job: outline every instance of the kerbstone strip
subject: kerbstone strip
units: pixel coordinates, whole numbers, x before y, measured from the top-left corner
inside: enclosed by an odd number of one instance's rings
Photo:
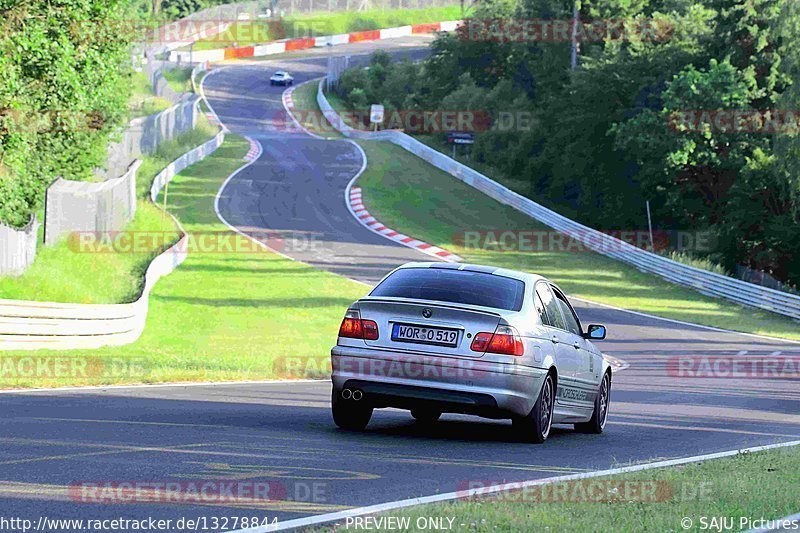
[[[186,51],[171,52],[170,59],[179,63],[186,63],[191,60],[195,62],[216,62],[235,59],[243,59],[253,57],[260,57],[292,51],[338,45],[395,38],[428,33],[454,31],[463,21],[444,21],[439,22],[404,26],[377,30],[372,30],[316,37],[288,39],[257,45],[216,49],[190,52]]]

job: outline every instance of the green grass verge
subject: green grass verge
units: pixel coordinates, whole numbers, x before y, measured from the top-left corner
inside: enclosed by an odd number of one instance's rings
[[[152,88],[144,72],[134,72],[131,79],[132,92],[129,101],[129,120],[150,115],[164,110],[172,106],[172,103],[164,98],[157,96],[152,92]]]
[[[796,477],[800,467],[800,448],[792,447],[675,467],[600,478],[592,480],[608,498],[614,500],[614,495],[604,492],[616,486],[631,490],[644,489],[645,494],[656,494],[653,498],[637,496],[610,502],[588,501],[579,489],[588,486],[589,481],[563,483],[548,487],[549,491],[530,489],[523,493],[506,493],[501,497],[458,501],[420,506],[390,512],[385,515],[410,519],[410,531],[418,531],[417,520],[427,517],[452,518],[452,530],[485,532],[506,531],[571,531],[594,532],[617,531],[665,531],[700,530],[705,516],[708,525],[711,517],[735,517],[734,531],[750,528],[748,524],[740,524],[740,517],[778,519],[797,513],[800,508],[797,498]],[[565,498],[554,494],[566,494],[570,500],[563,502]]]
[[[365,205],[376,218],[388,226],[461,255],[467,261],[538,273],[555,281],[570,295],[660,316],[734,330],[795,339],[800,339],[800,329],[796,322],[778,315],[739,306],[729,302],[704,296],[692,290],[671,283],[614,260],[592,252],[549,251],[539,252],[465,248],[458,244],[458,235],[464,231],[543,230],[547,228],[512,208],[502,205],[446,173],[439,170],[399,147],[386,142],[361,142],[370,162],[366,171],[359,180]]]
[[[120,303],[133,301],[140,295],[144,272],[153,258],[161,252],[161,247],[134,253],[91,253],[81,252],[66,238],[51,246],[41,246],[33,265],[20,277],[0,277],[0,298],[7,299],[84,303]],[[217,129],[209,124],[205,116],[201,115],[196,129],[159,148],[158,152],[144,159],[137,173],[137,208],[135,218],[125,227],[126,231],[147,233],[156,232],[167,232],[171,235],[176,229],[172,220],[164,215],[149,199],[149,189],[155,175],[181,155],[216,135]]]
[[[342,136],[325,118],[320,111],[319,107],[316,100],[317,94],[318,80],[314,80],[302,84],[296,87],[292,94],[292,98],[294,103],[295,116],[301,124],[305,128],[312,132],[327,138],[342,138]]]
[[[379,29],[408,25],[462,19],[460,5],[420,9],[403,9],[355,11],[348,11],[333,13],[307,13],[283,18],[283,24],[264,21],[239,21],[231,24],[226,31],[210,38],[198,41],[194,45],[194,50],[205,50],[239,46],[248,46],[286,38],[309,36],[320,36]]]
[[[89,362],[89,368],[111,368],[101,363],[117,362],[116,367],[131,368],[132,372],[102,372],[59,379],[41,376],[36,378],[0,374],[0,387],[5,388],[103,384],[217,380],[246,380],[291,377],[328,376],[329,348],[334,342],[345,308],[366,292],[365,286],[265,251],[261,253],[192,253],[176,271],[160,280],[151,294],[146,328],[141,338],[131,345],[93,350],[76,350],[61,352],[38,351],[37,357],[76,357]],[[217,218],[214,209],[215,196],[226,177],[241,166],[249,145],[241,136],[227,135],[224,145],[207,158],[183,171],[169,186],[169,211],[176,215],[189,233],[229,231]],[[307,373],[292,371],[293,364],[303,360],[311,361]]]
[[[167,69],[163,69],[162,73],[169,86],[176,92],[179,94],[193,92],[191,78],[192,67],[176,67],[178,68]]]

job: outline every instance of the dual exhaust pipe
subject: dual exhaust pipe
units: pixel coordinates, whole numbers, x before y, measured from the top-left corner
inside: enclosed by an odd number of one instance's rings
[[[356,389],[352,389],[346,388],[342,390],[341,395],[343,399],[348,400],[360,401],[364,395],[362,390]]]

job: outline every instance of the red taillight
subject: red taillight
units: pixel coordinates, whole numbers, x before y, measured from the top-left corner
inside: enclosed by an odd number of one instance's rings
[[[376,322],[371,320],[361,320],[358,310],[348,310],[341,324],[339,332],[339,337],[353,338],[369,340],[376,340],[380,337]]]
[[[494,334],[483,332],[476,335],[471,345],[471,349],[474,351],[520,356],[524,354],[524,346],[520,337],[516,330],[509,326],[498,326]]]
[[[363,339],[363,330],[361,320],[358,318],[345,317],[340,327],[339,334],[340,337],[356,338]]]
[[[367,340],[377,340],[379,336],[378,328],[376,322],[369,320],[361,320],[362,325],[362,329],[364,337],[363,338]]]
[[[484,352],[487,350],[492,338],[492,334],[490,333],[483,332],[477,334],[474,338],[471,344],[471,350],[478,352]]]

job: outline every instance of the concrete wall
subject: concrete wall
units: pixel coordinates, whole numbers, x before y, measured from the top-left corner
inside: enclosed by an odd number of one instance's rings
[[[35,259],[39,224],[34,216],[28,224],[25,228],[19,230],[0,224],[0,275],[20,275]]]
[[[109,179],[122,175],[135,159],[155,153],[160,144],[173,140],[177,137],[194,129],[197,123],[199,98],[192,94],[184,94],[179,97],[175,105],[159,113],[145,117],[141,117],[131,121],[123,132],[120,140],[109,145],[106,164],[104,169],[98,169],[97,174],[101,179]]]
[[[141,162],[136,160],[121,177],[99,183],[70,181],[59,178],[47,189],[45,213],[45,244],[53,244],[66,234],[75,231],[106,232],[120,230],[135,216],[136,206],[136,172]]]
[[[155,153],[159,146],[193,130],[196,126],[199,113],[199,97],[193,94],[185,94],[180,97],[177,104],[159,113],[131,121],[123,132],[121,140],[110,145],[105,169],[99,169],[97,175],[105,180],[99,183],[67,181],[59,178],[46,192],[45,244],[53,244],[66,234],[76,231],[116,231],[123,228],[134,216],[136,203],[136,173],[141,157]],[[156,71],[154,79],[161,73]]]
[[[122,304],[82,304],[5,300],[0,300],[0,350],[15,350],[98,348],[103,346],[128,344],[135,341],[143,332],[146,322],[150,292],[160,278],[170,273],[188,257],[187,235],[177,219],[168,213],[180,230],[182,237],[177,243],[154,259],[146,270],[142,292],[135,302]],[[223,142],[225,134],[224,129],[213,139],[179,157],[156,176],[150,191],[151,198],[155,199],[162,187],[183,169],[213,153]],[[63,190],[64,194],[79,194],[84,187],[107,189],[90,193],[88,205],[95,204],[95,213],[100,209],[96,204],[99,197],[114,200],[114,192],[121,192],[124,198],[134,196],[121,189],[135,186],[134,176],[138,163],[125,176],[104,184],[67,182],[56,183],[56,190]],[[91,216],[81,218],[90,226]],[[114,220],[114,216],[101,218]]]
[[[158,69],[153,74],[150,80],[152,84],[152,89],[155,94],[164,98],[171,102],[173,105],[179,103],[184,95],[178,93],[171,88],[168,83],[162,72],[163,69]]]
[[[161,144],[172,141],[181,135],[190,131],[196,127],[198,112],[197,106],[199,101],[198,96],[190,95],[184,97],[179,103],[159,113],[145,117],[141,117],[131,121],[123,133],[122,140],[115,145],[115,149],[131,159],[155,153]]]

